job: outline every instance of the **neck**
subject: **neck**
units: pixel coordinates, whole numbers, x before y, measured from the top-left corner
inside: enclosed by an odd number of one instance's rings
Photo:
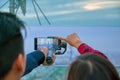
[[[4,79],[2,80],[19,80],[21,76],[18,74],[20,73],[12,70],[4,77]]]
[[[20,80],[18,78],[14,77],[6,77],[6,78],[2,80]]]

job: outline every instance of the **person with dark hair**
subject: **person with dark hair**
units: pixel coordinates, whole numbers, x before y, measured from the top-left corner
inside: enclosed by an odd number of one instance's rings
[[[78,56],[76,60],[72,62],[72,64],[70,66],[68,74],[67,80],[119,80],[119,76],[115,68],[110,61],[101,56],[91,53],[88,53]]]
[[[15,15],[10,13],[4,12],[0,12],[0,80],[16,80],[20,79],[20,77],[24,74],[30,73],[29,72],[36,67],[41,64],[46,64],[46,63],[45,59],[47,54],[47,49],[46,47],[42,47],[40,50],[36,51],[33,52],[27,55],[27,64],[26,61],[26,57],[24,51],[24,42],[23,37],[21,31],[23,29],[25,29],[24,23]],[[54,63],[55,57],[52,57],[54,58],[53,61]],[[25,68],[25,64],[26,66],[26,70]],[[27,71],[24,73],[25,70]]]
[[[76,33],[75,33],[68,35],[67,38],[59,37],[55,37],[58,39],[63,40],[67,42],[72,46],[76,48],[77,48],[79,53],[83,55],[78,56],[76,60],[72,62],[69,69],[68,74],[67,80],[120,80],[119,77],[119,75],[114,66],[108,59],[105,55],[105,54],[99,51],[92,48],[86,44],[81,41],[79,37]]]

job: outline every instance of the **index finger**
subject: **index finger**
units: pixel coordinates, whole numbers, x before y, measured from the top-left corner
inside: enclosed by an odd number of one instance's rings
[[[66,38],[60,37],[56,36],[58,37],[54,37],[57,39],[67,41]]]

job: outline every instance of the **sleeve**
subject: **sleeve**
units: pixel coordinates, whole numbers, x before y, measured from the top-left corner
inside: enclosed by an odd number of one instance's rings
[[[104,53],[101,52],[97,50],[95,50],[86,44],[84,43],[80,45],[78,49],[78,51],[80,54],[91,53],[103,56],[104,57],[107,59],[107,58]]]
[[[45,57],[43,53],[42,52],[37,50],[37,51],[32,52],[28,54],[27,53],[26,60],[26,66],[25,70],[24,75],[29,73],[30,72],[35,68],[44,62]]]

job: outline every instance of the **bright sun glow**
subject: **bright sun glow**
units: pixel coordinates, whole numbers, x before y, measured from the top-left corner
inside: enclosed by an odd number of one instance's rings
[[[89,10],[96,10],[100,9],[113,7],[117,6],[117,8],[120,4],[120,1],[105,1],[103,2],[99,2],[89,3],[84,6],[84,9]]]
[[[98,5],[87,5],[83,7],[87,10],[95,10],[103,8],[102,7]]]

